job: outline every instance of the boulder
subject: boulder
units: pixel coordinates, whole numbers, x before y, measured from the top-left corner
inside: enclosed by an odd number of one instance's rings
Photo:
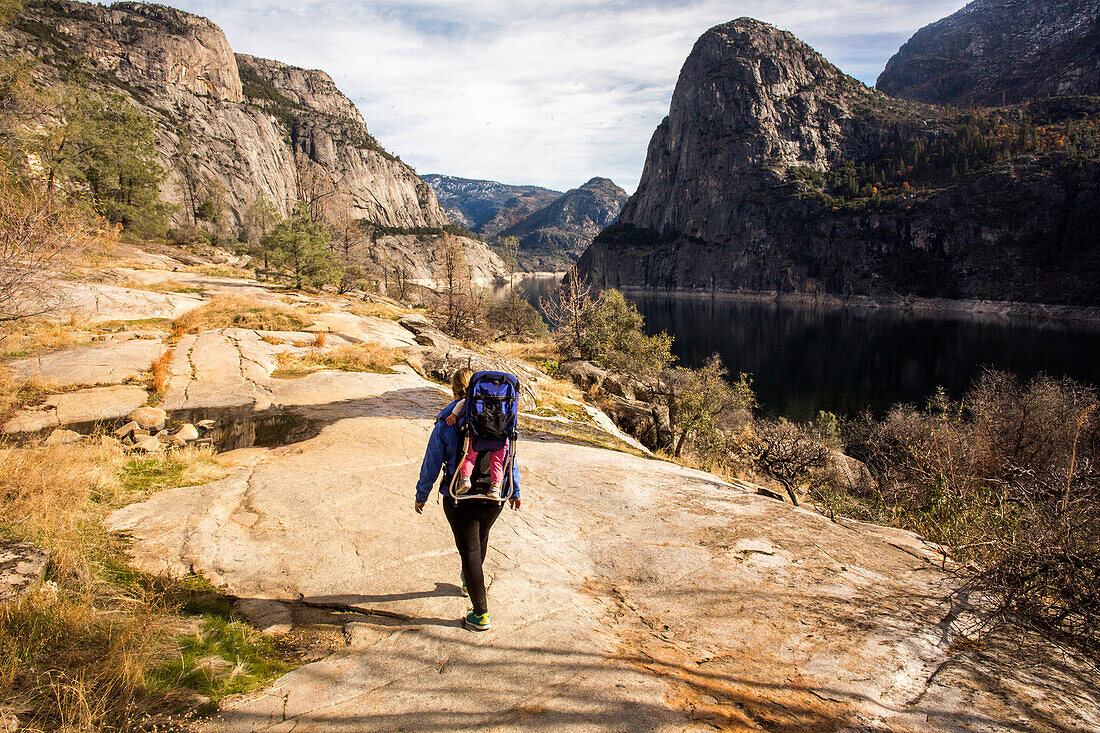
[[[163,444],[157,437],[149,436],[140,439],[134,444],[133,449],[138,452],[150,454],[163,452],[164,448]]]
[[[500,371],[516,375],[520,383],[520,410],[533,410],[537,404],[535,388],[540,378],[546,379],[545,375],[522,362],[518,360],[498,354],[483,354],[461,347],[450,349],[440,349],[420,347],[408,347],[405,351],[407,361],[423,375],[448,385],[451,377],[455,371],[461,368],[468,368],[474,371]]]
[[[869,468],[863,462],[849,456],[840,451],[834,450],[830,452],[829,478],[849,493],[856,495],[864,495],[875,488],[875,480]]]
[[[162,409],[151,407],[141,407],[132,411],[127,415],[127,419],[137,423],[140,428],[150,430],[159,430],[163,428],[167,420],[167,413]]]
[[[576,360],[566,362],[559,366],[556,376],[568,379],[574,383],[577,387],[586,392],[594,386],[599,388],[608,376],[607,371],[589,361]]]
[[[48,437],[44,444],[48,446],[53,446],[69,444],[81,441],[82,436],[77,432],[65,429],[55,429]]]
[[[198,428],[192,424],[188,423],[183,425],[173,438],[186,442],[197,440],[200,436]]]
[[[44,577],[49,559],[49,553],[28,543],[0,541],[0,606],[17,601],[33,590]]]
[[[112,433],[120,439],[128,437],[141,427],[136,422],[132,420],[116,430]]]
[[[455,347],[459,344],[453,339],[443,333],[422,314],[414,314],[398,319],[397,323],[413,334],[417,344],[428,347],[445,349]]]
[[[673,440],[668,420],[667,409],[661,406],[609,395],[602,401],[601,406],[619,428],[639,441],[649,450],[657,450],[669,446]]]

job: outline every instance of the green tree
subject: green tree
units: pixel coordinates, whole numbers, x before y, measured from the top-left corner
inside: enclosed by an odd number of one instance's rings
[[[22,0],[0,0],[0,24],[5,24],[9,21],[16,15],[21,12],[23,8],[23,4]]]
[[[306,285],[320,287],[338,281],[341,275],[341,269],[329,246],[330,235],[326,226],[311,219],[305,206],[299,205],[291,217],[276,224],[271,232],[262,242],[271,266],[293,280],[297,289]]]
[[[102,98],[78,91],[63,103],[64,123],[44,141],[42,157],[48,169],[51,188],[63,178],[89,195],[96,211],[112,222],[120,223],[143,234],[163,233],[167,225],[167,209],[159,200],[159,186],[164,174],[156,160],[157,150],[154,134],[154,122],[134,108],[119,93]]]
[[[632,375],[644,380],[653,379],[675,361],[671,354],[672,338],[666,333],[649,336],[644,333],[644,318],[633,304],[627,302],[618,290],[608,290],[603,292],[581,319],[580,337],[578,347],[581,357],[595,362],[611,370]]]
[[[756,403],[749,375],[741,374],[737,382],[730,384],[729,373],[720,356],[715,354],[699,369],[678,368],[666,376],[667,388],[666,395],[672,398],[669,403],[670,426],[674,434],[678,430],[679,434],[674,451],[676,457],[681,456],[685,443],[690,436],[700,439],[706,438],[721,430],[723,417],[734,411],[751,410]]]

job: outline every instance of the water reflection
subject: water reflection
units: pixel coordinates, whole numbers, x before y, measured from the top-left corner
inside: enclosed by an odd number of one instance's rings
[[[880,414],[897,401],[923,404],[940,385],[956,398],[964,393],[984,367],[991,366],[1028,378],[1041,373],[1069,377],[1092,384],[1100,384],[1100,328],[985,316],[939,315],[932,316],[885,310],[874,311],[779,303],[657,295],[632,297],[653,333],[664,329],[675,335],[675,352],[685,366],[700,366],[712,353],[719,353],[733,373],[750,372],[763,413],[810,420],[820,409],[847,416],[869,409]],[[533,304],[553,291],[556,280],[533,277],[521,285]]]

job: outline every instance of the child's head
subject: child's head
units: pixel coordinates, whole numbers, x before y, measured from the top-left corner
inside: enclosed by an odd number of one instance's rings
[[[470,380],[473,375],[472,370],[467,368],[461,368],[456,370],[452,377],[451,382],[452,391],[456,400],[464,398]]]

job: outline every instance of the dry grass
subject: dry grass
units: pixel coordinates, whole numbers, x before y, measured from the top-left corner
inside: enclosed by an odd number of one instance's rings
[[[338,347],[324,351],[314,350],[303,356],[297,356],[290,352],[284,352],[278,355],[278,368],[272,376],[279,378],[299,376],[326,369],[354,372],[389,373],[393,365],[399,361],[399,354],[393,349],[378,343],[365,343],[360,345]]]
[[[90,335],[71,325],[50,321],[20,321],[6,323],[0,326],[0,361],[9,359],[29,357],[54,350],[66,348],[90,342]]]
[[[239,328],[274,331],[297,331],[308,327],[312,324],[290,309],[270,303],[234,295],[217,296],[209,303],[183,314],[172,322],[172,337],[178,338],[184,335],[208,330],[224,328]]]
[[[162,400],[167,388],[173,357],[172,350],[166,350],[152,362],[146,377],[146,386],[150,394],[150,404],[157,404]]]
[[[0,426],[13,416],[15,412],[25,407],[39,403],[52,391],[49,385],[36,378],[32,378],[23,382],[16,381],[7,370],[0,366]]]
[[[324,330],[319,330],[314,333],[313,346],[314,348],[323,349],[326,344],[328,332]]]
[[[352,304],[346,307],[345,311],[351,314],[362,317],[375,317],[396,320],[404,316],[414,313],[415,311],[396,304],[392,304],[384,302],[361,302]]]
[[[560,356],[557,346],[552,340],[545,339],[531,342],[494,342],[491,347],[500,353],[510,357],[521,359],[530,363],[537,365],[548,360],[559,360]]]
[[[196,294],[200,295],[205,293],[206,289],[196,285],[170,280],[165,280],[147,283],[132,278],[128,278],[117,282],[118,287],[162,293]]]
[[[191,272],[210,277],[221,277],[239,279],[253,279],[254,275],[252,270],[227,264],[221,265],[207,265],[189,266],[184,268],[187,272]]]
[[[114,509],[164,487],[205,483],[225,475],[208,449],[185,449],[160,458],[130,459],[111,441],[87,440],[77,444],[48,448],[0,449],[0,537],[31,542],[51,552],[47,582],[19,604],[0,609],[0,708],[15,708],[29,730],[133,731],[183,728],[163,726],[163,714],[194,707],[200,694],[215,696],[254,687],[290,669],[258,635],[233,619],[226,599],[196,577],[173,581],[154,578],[128,569],[121,542],[105,530],[101,521]],[[221,655],[212,666],[210,654]],[[193,652],[202,649],[202,660]]]

